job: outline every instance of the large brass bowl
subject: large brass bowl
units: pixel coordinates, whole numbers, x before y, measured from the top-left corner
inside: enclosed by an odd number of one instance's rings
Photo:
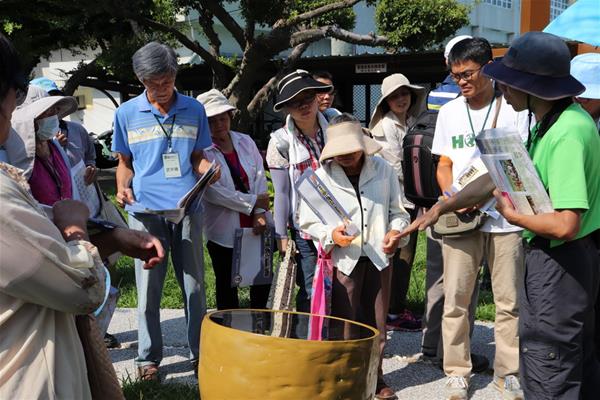
[[[310,314],[284,311],[258,310],[226,310],[207,313],[202,325],[199,379],[201,400],[232,399],[290,400],[303,399],[372,399],[376,387],[378,360],[378,330],[362,324],[327,316],[329,328],[323,340],[306,340]]]

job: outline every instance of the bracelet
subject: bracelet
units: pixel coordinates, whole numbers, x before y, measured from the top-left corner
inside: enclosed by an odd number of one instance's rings
[[[262,208],[254,208],[254,209],[253,213],[255,214],[259,214],[267,212],[266,211],[266,210]]]

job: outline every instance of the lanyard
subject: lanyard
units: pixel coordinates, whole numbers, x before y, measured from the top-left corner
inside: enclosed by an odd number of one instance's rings
[[[324,141],[323,134],[321,127],[319,129],[315,137],[315,141],[317,142],[318,152],[313,145],[313,142],[310,137],[306,136],[301,130],[297,128],[300,132],[298,136],[305,146],[309,148],[310,151],[317,160],[322,150]]]
[[[167,139],[168,148],[168,152],[172,152],[172,136],[175,124],[176,116],[176,114],[173,115],[172,120],[171,128],[169,133],[167,133],[167,131],[159,119],[155,114],[153,114],[157,122],[161,128],[164,134]]]
[[[482,125],[480,132],[484,130],[493,104],[496,99],[493,99],[489,106],[487,111],[486,116]],[[476,135],[471,118],[468,103],[465,102],[470,125],[473,135]]]

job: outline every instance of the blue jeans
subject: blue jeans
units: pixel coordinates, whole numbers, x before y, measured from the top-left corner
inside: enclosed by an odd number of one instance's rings
[[[313,279],[316,267],[317,259],[317,250],[311,240],[302,239],[299,232],[295,230],[292,230],[292,238],[295,242],[298,252],[296,257],[297,269],[296,282],[299,288],[296,298],[296,310],[303,312],[310,312],[310,303]]]
[[[196,361],[199,357],[199,346],[201,322],[206,312],[206,300],[204,286],[204,275],[202,233],[202,215],[199,213],[187,216],[178,224],[174,224],[161,217],[145,214],[129,215],[129,224],[130,228],[151,233],[160,240],[165,250],[165,260],[160,264],[149,270],[143,269],[143,261],[135,259],[135,271],[138,301],[138,357],[135,362],[139,366],[150,364],[160,364],[163,356],[163,346],[160,322],[160,304],[163,286],[167,270],[167,259],[170,251],[176,278],[183,293],[185,315],[187,326],[188,343],[190,351],[190,361]]]

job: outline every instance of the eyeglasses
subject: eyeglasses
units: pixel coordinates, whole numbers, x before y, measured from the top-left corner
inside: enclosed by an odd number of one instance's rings
[[[298,99],[292,100],[286,103],[286,107],[290,108],[294,108],[296,109],[308,104],[312,103],[315,99],[316,97],[316,93],[311,93]]]
[[[462,80],[469,81],[473,79],[475,74],[479,72],[482,68],[484,66],[482,66],[475,70],[467,70],[460,73],[452,73],[451,71],[450,75],[454,81],[459,82],[462,78]]]

